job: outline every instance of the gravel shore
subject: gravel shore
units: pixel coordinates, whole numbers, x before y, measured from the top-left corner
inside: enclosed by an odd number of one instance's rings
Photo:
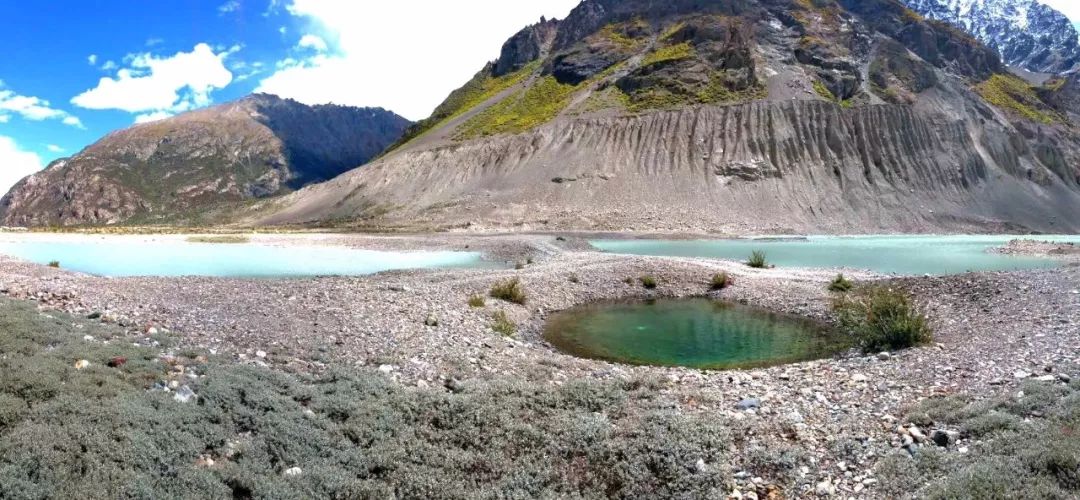
[[[732,495],[764,496],[781,483],[795,496],[884,497],[872,470],[879,459],[905,445],[910,435],[899,431],[905,410],[931,396],[969,393],[987,396],[1012,391],[1024,380],[1067,372],[1080,363],[1080,267],[1070,266],[1055,270],[900,279],[894,285],[910,290],[935,327],[935,344],[890,355],[850,353],[835,358],[747,371],[705,371],[681,368],[637,367],[574,358],[555,351],[539,336],[547,314],[592,301],[656,297],[714,296],[779,311],[828,320],[831,297],[825,286],[838,274],[836,270],[752,269],[736,261],[622,256],[590,251],[583,241],[546,236],[258,236],[256,241],[267,244],[333,244],[375,249],[466,249],[485,252],[492,260],[526,264],[522,269],[397,271],[372,276],[274,280],[199,278],[101,278],[0,257],[0,293],[80,315],[95,314],[141,333],[166,330],[180,336],[183,348],[206,349],[234,356],[239,362],[265,364],[292,371],[319,371],[336,362],[368,367],[409,386],[438,388],[468,379],[516,378],[555,385],[579,378],[653,380],[657,385],[657,396],[682,411],[708,414],[741,429]],[[469,296],[486,295],[494,283],[519,277],[529,298],[524,306],[487,298],[485,307],[469,307]],[[516,338],[504,338],[491,330],[495,311],[503,311],[519,326]],[[721,270],[734,277],[735,285],[720,292],[709,292],[710,277]],[[761,462],[778,463],[790,452],[792,466],[766,477]],[[625,278],[656,276],[659,287],[651,291]],[[856,281],[886,279],[869,273],[844,273]],[[968,452],[971,443],[950,444],[949,453]]]

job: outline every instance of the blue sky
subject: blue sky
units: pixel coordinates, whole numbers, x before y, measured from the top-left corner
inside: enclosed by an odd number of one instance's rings
[[[497,57],[500,44],[516,31],[542,17],[564,17],[580,0],[396,0],[390,3],[359,0],[139,0],[26,2],[2,0],[4,19],[0,44],[10,48],[0,60],[0,194],[22,177],[57,159],[74,154],[111,131],[211,104],[229,101],[257,91],[266,91],[312,104],[327,103],[385,107],[414,120],[424,118],[449,92],[466,81],[488,61]]]

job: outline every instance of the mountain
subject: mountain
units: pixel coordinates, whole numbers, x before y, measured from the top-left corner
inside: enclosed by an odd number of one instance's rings
[[[259,93],[228,104],[199,110],[114,132],[72,157],[55,161],[41,172],[19,181],[0,202],[0,221],[4,225],[93,225],[127,223],[210,223],[219,220],[223,214],[252,200],[272,197],[337,176],[370,160],[399,138],[411,122],[386,110],[326,105],[313,107]]]
[[[957,231],[1080,232],[1080,140],[1076,131],[1077,77],[1056,78],[1037,88],[1010,74],[996,52],[955,27],[922,17],[893,0],[585,0],[562,21],[545,21],[519,32],[503,48],[500,58],[451,95],[430,118],[413,126],[393,151],[365,167],[250,209],[242,220],[248,224],[334,224],[401,229],[470,228],[839,233]]]
[[[1080,68],[1080,35],[1069,19],[1058,11],[1036,0],[905,0],[908,6],[922,15],[960,27],[999,52],[1007,65],[1038,73],[1062,73]]]

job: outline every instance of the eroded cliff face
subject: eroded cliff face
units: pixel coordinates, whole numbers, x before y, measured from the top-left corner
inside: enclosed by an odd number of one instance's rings
[[[409,122],[384,110],[325,106],[312,107],[266,95],[256,95],[234,102],[115,132],[72,157],[57,162],[16,184],[0,202],[0,223],[7,225],[90,225],[132,223],[216,223],[229,211],[251,200],[276,196],[315,182],[324,181],[368,161],[396,139]]]
[[[286,208],[264,222],[287,223],[372,216],[388,226],[572,228],[606,230],[646,230],[850,232],[953,230],[1003,230],[1080,231],[1071,208],[1080,205],[1075,179],[1065,179],[1043,167],[1025,140],[1006,127],[924,116],[909,106],[881,105],[848,110],[829,102],[795,101],[694,108],[629,117],[567,119],[524,134],[400,154],[283,200]]]

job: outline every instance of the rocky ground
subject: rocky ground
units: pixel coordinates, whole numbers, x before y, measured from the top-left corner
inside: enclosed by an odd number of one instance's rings
[[[1036,241],[1021,239],[1011,241],[1002,247],[991,249],[992,252],[1008,255],[1017,255],[1049,257],[1061,260],[1076,261],[1080,261],[1080,248],[1072,243],[1062,243],[1046,241]]]
[[[785,312],[828,319],[831,298],[826,286],[836,271],[784,269],[755,270],[731,261],[620,256],[588,251],[580,241],[546,236],[424,237],[323,236],[318,242],[374,248],[465,248],[484,251],[499,261],[523,264],[522,269],[401,271],[372,276],[276,280],[189,278],[101,278],[0,258],[0,292],[12,298],[35,300],[42,306],[119,323],[140,333],[172,332],[182,337],[182,349],[210,349],[244,363],[263,364],[290,371],[317,371],[341,362],[373,369],[404,385],[443,391],[465,380],[513,378],[554,385],[581,378],[649,380],[660,398],[683,412],[708,415],[739,429],[731,495],[750,498],[783,493],[792,496],[886,497],[873,467],[887,455],[935,445],[931,437],[938,430],[946,453],[978,453],[978,444],[956,439],[952,429],[915,428],[905,421],[906,411],[931,396],[963,394],[1008,394],[1024,383],[1066,384],[1080,360],[1080,267],[1068,266],[1058,270],[906,279],[894,283],[911,291],[936,328],[935,344],[890,355],[849,353],[836,358],[763,369],[713,372],[681,368],[635,367],[574,358],[555,351],[540,338],[546,315],[578,304],[607,299],[712,295]],[[470,296],[485,295],[496,282],[520,277],[529,298],[523,306],[487,298],[485,307],[469,307]],[[519,329],[514,339],[493,332],[493,314],[503,310]],[[709,278],[722,270],[734,277],[735,285],[721,292],[709,292]],[[267,244],[293,244],[311,239],[289,236],[259,238]],[[625,278],[656,276],[660,286],[651,291]],[[868,273],[846,274],[859,281],[880,279]]]

